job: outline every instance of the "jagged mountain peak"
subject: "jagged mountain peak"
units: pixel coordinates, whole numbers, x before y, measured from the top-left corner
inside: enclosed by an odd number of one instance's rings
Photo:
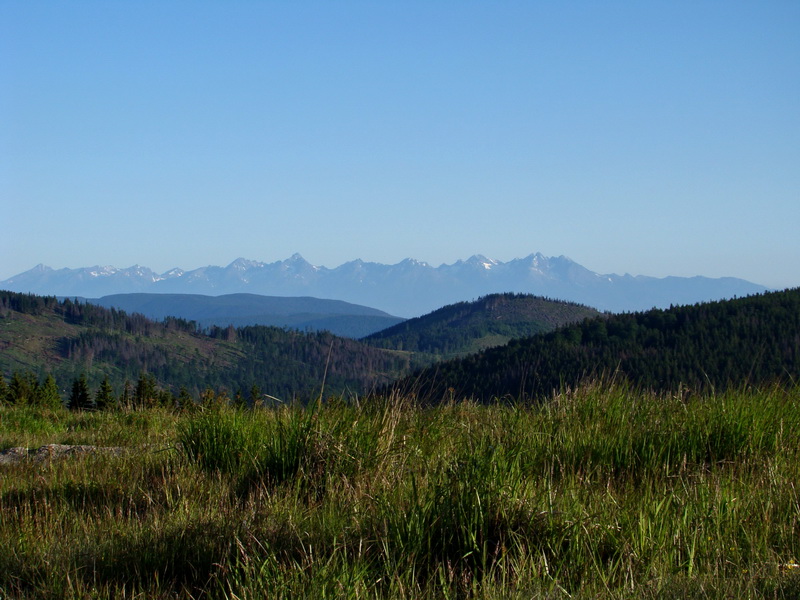
[[[296,252],[297,253],[292,254],[291,257],[282,262],[286,263],[301,263],[310,264],[301,254]]]
[[[121,268],[110,265],[96,265],[75,270],[74,271],[96,278],[106,278],[118,275],[125,277],[130,277],[151,278],[155,277],[155,272],[148,268],[134,263],[131,267]],[[69,272],[74,270],[66,269],[62,269],[63,272]]]
[[[431,267],[427,262],[418,260],[413,258],[406,258],[399,262],[397,266],[410,267]]]
[[[488,258],[481,254],[475,254],[465,261],[464,262],[468,264],[480,267],[487,270],[491,269],[491,268],[496,266],[500,263],[493,259]]]
[[[532,253],[525,257],[521,259],[516,259],[522,262],[531,263],[537,263],[546,262],[552,259],[544,255],[540,252],[535,252],[537,253]]]
[[[282,270],[298,273],[308,273],[320,271],[320,267],[315,266],[310,263],[299,253],[295,253],[289,258],[279,263]]]
[[[83,268],[82,271],[90,276],[97,277],[109,276],[117,273],[125,271],[127,269],[120,269],[113,266],[108,265],[104,266],[96,265],[95,266]],[[128,269],[132,269],[135,267],[131,267]]]
[[[267,265],[265,263],[240,257],[230,263],[230,264],[225,268],[229,270],[244,271],[251,269],[258,268],[262,268]]]

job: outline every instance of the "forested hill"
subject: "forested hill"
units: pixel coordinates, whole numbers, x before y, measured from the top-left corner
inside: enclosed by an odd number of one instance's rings
[[[784,380],[800,381],[800,288],[732,300],[594,318],[560,328],[549,333],[512,341],[507,345],[464,358],[440,364],[397,382],[395,388],[414,391],[421,397],[435,401],[452,395],[486,400],[507,396],[524,399],[541,398],[584,380],[615,373],[646,389],[675,390],[681,385],[695,390],[712,388],[719,391],[728,387]]]
[[[502,345],[513,339],[550,331],[560,326],[600,315],[597,310],[575,303],[552,300],[527,294],[506,293],[488,295],[471,302],[462,302],[446,306],[426,315],[408,320],[363,338],[368,344],[380,347],[446,357],[469,354],[489,347]]]
[[[231,394],[257,386],[263,392],[282,399],[306,396],[319,389],[324,378],[328,392],[335,393],[346,389],[358,394],[384,384],[409,371],[408,359],[400,353],[370,347],[351,339],[337,337],[327,333],[307,333],[270,327],[212,328],[207,332],[199,332],[195,322],[172,318],[157,323],[143,316],[73,301],[0,291],[0,373],[8,377],[15,373],[27,373],[40,380],[47,374],[53,374],[63,392],[82,373],[94,387],[107,377],[118,393],[126,381],[135,382],[144,372],[164,389],[175,393],[184,386],[195,398],[207,388],[227,390]]]

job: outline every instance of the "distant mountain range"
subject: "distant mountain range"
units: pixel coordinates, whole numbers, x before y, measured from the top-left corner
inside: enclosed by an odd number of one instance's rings
[[[139,313],[151,319],[162,320],[167,317],[175,317],[196,321],[202,328],[257,325],[292,328],[302,331],[328,331],[337,335],[354,338],[360,338],[404,321],[379,310],[337,300],[326,300],[308,297],[279,297],[250,294],[231,294],[221,295],[133,293],[111,295],[86,301],[99,306],[123,310],[129,313]]]
[[[42,265],[0,282],[0,289],[48,295],[94,297],[135,292],[220,295],[246,292],[272,296],[309,296],[339,300],[372,307],[400,317],[416,317],[446,305],[500,292],[526,293],[580,303],[606,311],[623,312],[742,296],[766,291],[765,287],[738,278],[676,277],[656,278],[652,277],[595,273],[564,256],[546,257],[539,253],[502,263],[479,255],[436,267],[410,258],[393,265],[355,260],[333,268],[311,265],[297,253],[286,260],[269,263],[238,259],[225,267],[210,266],[188,271],[173,269],[161,274],[137,265],[129,268],[95,267],[56,270]]]

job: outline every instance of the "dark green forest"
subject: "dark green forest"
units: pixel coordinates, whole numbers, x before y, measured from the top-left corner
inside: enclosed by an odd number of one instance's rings
[[[396,383],[395,388],[434,401],[449,397],[469,397],[486,401],[494,398],[537,399],[572,388],[584,380],[614,377],[627,380],[644,389],[658,391],[712,391],[771,382],[800,380],[800,288],[737,299],[588,319],[545,334],[513,340],[507,345],[422,370]]]
[[[706,392],[776,382],[800,381],[800,290],[796,289],[730,300],[635,313],[596,316],[544,333],[513,339],[507,344],[412,372],[413,362],[426,352],[443,353],[491,335],[514,334],[513,322],[528,319],[534,304],[543,302],[551,319],[573,317],[586,307],[504,294],[443,308],[435,319],[410,320],[369,341],[388,345],[385,349],[322,332],[312,333],[259,326],[200,329],[195,322],[169,318],[157,323],[140,315],[67,300],[0,291],[0,397],[9,402],[49,405],[60,401],[75,407],[109,406],[117,402],[136,405],[168,404],[185,405],[222,398],[237,403],[306,400],[319,394],[365,395],[396,390],[429,401],[465,397],[485,401],[505,397],[522,400],[540,399],[575,387],[583,381],[614,377],[650,391]],[[551,326],[539,320],[527,325],[534,328]]]
[[[505,293],[488,295],[472,302],[462,302],[446,306],[426,315],[408,320],[363,338],[366,343],[378,347],[428,354],[438,357],[449,357],[471,353],[487,347],[501,345],[513,339],[550,331],[562,325],[601,315],[597,310],[575,303],[559,301],[527,294]]]

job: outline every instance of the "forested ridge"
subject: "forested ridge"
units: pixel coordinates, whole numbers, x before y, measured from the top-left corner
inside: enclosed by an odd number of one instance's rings
[[[0,371],[5,398],[12,383],[21,398],[52,397],[54,387],[64,402],[75,395],[73,387],[83,379],[92,400],[104,385],[111,388],[115,399],[137,397],[139,402],[171,402],[178,398],[198,400],[212,390],[215,395],[252,403],[260,398],[303,399],[318,393],[324,382],[326,393],[386,391],[393,388],[435,401],[450,397],[537,399],[579,384],[582,380],[613,376],[649,390],[722,390],[726,388],[800,379],[800,290],[796,289],[736,299],[636,313],[597,316],[545,333],[514,339],[507,344],[410,374],[414,353],[374,347],[327,333],[305,333],[261,326],[200,329],[195,322],[169,318],[159,323],[138,315],[67,300],[0,291]],[[443,308],[446,318],[428,328],[426,335],[441,329],[443,351],[461,335],[460,326],[474,336],[482,319],[471,320],[472,302]],[[432,349],[438,342],[432,336],[428,346],[421,346],[423,337],[409,336],[402,343]],[[514,295],[488,297],[488,304],[513,305]]]
[[[737,299],[588,319],[545,334],[513,340],[506,345],[420,371],[396,383],[395,388],[407,391],[412,390],[420,397],[436,400],[452,396],[487,400],[505,396],[524,399],[541,398],[577,384],[582,380],[613,376],[628,379],[637,386],[658,391],[683,389],[714,390],[775,381],[800,379],[800,288]]]
[[[528,294],[505,293],[488,295],[471,302],[461,302],[446,306],[426,315],[408,320],[363,338],[369,345],[443,357],[461,355],[506,343],[511,339],[529,336],[549,331],[565,324],[600,315],[596,309],[575,303],[553,300]]]
[[[159,394],[179,395],[180,391],[196,399],[209,389],[230,396],[249,396],[249,391],[256,388],[265,394],[285,400],[304,398],[320,389],[323,382],[330,393],[364,393],[389,382],[409,370],[408,358],[400,353],[370,347],[351,339],[338,337],[326,332],[306,332],[259,326],[200,329],[194,321],[170,318],[157,322],[143,316],[75,301],[0,291],[0,373],[10,380],[25,381],[32,390],[44,384],[48,375],[55,378],[62,397],[70,396],[70,386],[85,375],[89,389],[97,389],[106,380],[120,397],[126,387],[134,389],[143,376]]]

